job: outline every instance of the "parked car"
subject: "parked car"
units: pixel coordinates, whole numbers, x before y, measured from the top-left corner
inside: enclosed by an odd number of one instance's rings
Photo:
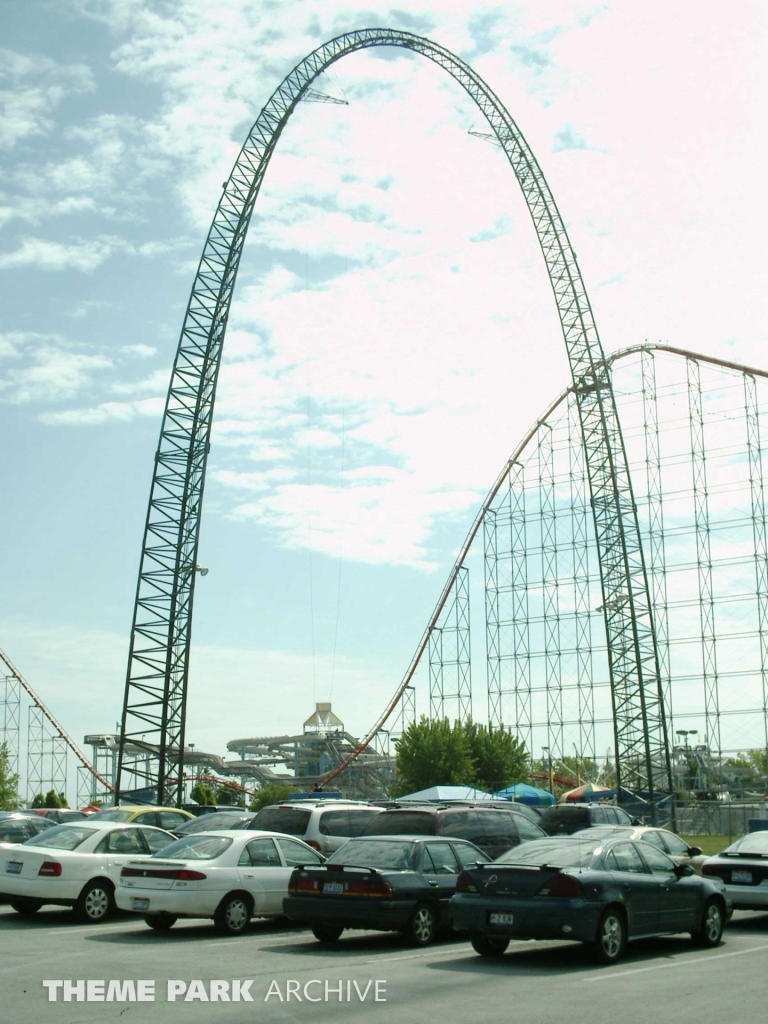
[[[0,812],[0,843],[7,844],[20,844],[48,829],[54,827],[55,823],[47,819],[29,812],[7,811],[9,812]]]
[[[254,817],[253,812],[245,810],[230,810],[210,814],[206,813],[192,819],[173,829],[173,833],[179,838],[191,834],[202,832],[221,830],[244,829],[248,828]]]
[[[289,880],[296,865],[322,865],[324,857],[291,835],[237,830],[219,830],[185,836],[163,850],[149,862],[129,863],[122,868],[115,897],[118,908],[142,915],[149,926],[158,931],[169,930],[179,918],[212,918],[219,933],[234,935],[244,933],[252,917],[281,917]]]
[[[10,900],[12,908],[22,915],[31,915],[47,904],[72,907],[78,920],[89,923],[99,923],[114,911],[114,882],[112,876],[118,867],[128,859],[143,855],[147,859],[155,852],[174,842],[174,837],[165,831],[149,826],[138,827],[110,821],[95,822],[91,819],[81,824],[67,823],[53,826],[19,846],[9,847],[0,846],[0,891]]]
[[[507,853],[489,866],[472,866],[460,875],[451,907],[456,928],[468,931],[475,951],[484,956],[501,956],[512,939],[571,939],[590,944],[601,963],[613,963],[622,956],[627,942],[637,938],[688,931],[699,946],[717,946],[733,908],[722,882],[697,876],[689,865],[676,865],[668,855],[645,841],[570,836],[531,842]]]
[[[582,830],[572,833],[574,837],[586,837],[591,840],[618,838],[625,838],[647,842],[666,853],[678,864],[690,864],[698,875],[702,875],[702,866],[707,858],[699,847],[690,845],[679,836],[668,830],[651,826],[641,826],[605,825]]]
[[[83,820],[89,816],[86,812],[78,810],[66,808],[33,808],[29,811],[50,820],[55,823],[62,823],[80,820]]]
[[[169,831],[173,831],[187,821],[194,819],[194,815],[179,808],[133,805],[124,805],[104,808],[89,817],[91,821],[110,821],[153,826]]]
[[[608,804],[592,803],[564,803],[551,806],[545,809],[538,824],[546,834],[552,836],[572,834],[578,831],[596,826],[611,825],[642,825],[641,821],[631,816],[622,808]]]
[[[313,848],[327,856],[335,851],[353,837],[359,836],[368,821],[382,812],[381,808],[362,802],[331,799],[312,801],[298,801],[273,805],[263,808],[251,820],[247,828],[285,833],[301,839]]]
[[[723,851],[705,860],[702,869],[703,875],[708,878],[720,880],[725,886],[725,890],[736,909],[765,911],[768,907],[768,831],[758,831],[749,834],[734,842]]]
[[[321,942],[336,942],[345,928],[401,931],[416,946],[425,946],[433,941],[439,928],[450,924],[449,901],[454,894],[458,875],[465,867],[489,860],[478,848],[462,840],[401,835],[355,838],[335,852],[323,866],[304,866],[293,872],[283,906],[288,919],[309,923],[314,935]]]
[[[479,805],[449,804],[445,805],[409,807],[399,806],[388,809],[367,823],[362,832],[362,836],[389,835],[432,835],[467,840],[492,859],[523,842],[545,837],[545,833],[525,816],[508,809],[490,808]]]

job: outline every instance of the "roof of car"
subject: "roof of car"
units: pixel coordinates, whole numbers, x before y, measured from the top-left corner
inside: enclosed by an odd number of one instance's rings
[[[98,829],[103,830],[112,829],[116,830],[120,829],[141,828],[149,828],[161,832],[166,831],[151,825],[143,824],[139,825],[129,822],[119,822],[101,819],[94,820],[87,818],[81,821],[65,822],[56,824],[54,827],[65,828],[79,828],[86,827],[94,830]]]

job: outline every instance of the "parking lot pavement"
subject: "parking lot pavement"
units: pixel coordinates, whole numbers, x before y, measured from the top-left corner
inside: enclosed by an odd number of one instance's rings
[[[100,926],[76,926],[67,912],[51,907],[25,920],[6,907],[0,907],[0,1019],[27,1024],[76,1024],[120,1019],[131,1024],[177,1024],[178,1020],[212,1023],[381,1020],[383,1024],[421,1024],[430,1018],[442,1022],[511,1021],[523,1024],[614,1024],[618,1018],[627,1024],[670,1019],[677,1023],[763,1019],[768,991],[768,915],[736,914],[721,946],[710,951],[693,947],[686,935],[631,944],[624,959],[609,969],[593,964],[585,947],[571,943],[513,943],[501,961],[478,958],[466,941],[451,938],[422,951],[407,947],[398,935],[347,931],[334,949],[320,946],[307,930],[282,922],[255,922],[247,936],[219,938],[207,922],[181,922],[169,933],[155,933],[138,920],[122,917]],[[79,980],[92,982],[92,994],[108,994],[108,982],[154,982],[153,1001],[114,1001],[115,996],[131,996],[131,989],[113,986],[111,1001],[77,1001]],[[72,1000],[63,1001],[64,985],[43,987],[43,980],[74,983]],[[177,1000],[168,1000],[168,981],[176,981]],[[57,1002],[48,1001],[49,987],[56,991]],[[210,998],[229,994],[230,1002]]]

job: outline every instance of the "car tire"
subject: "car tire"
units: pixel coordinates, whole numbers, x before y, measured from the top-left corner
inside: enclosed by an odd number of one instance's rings
[[[428,904],[423,903],[416,906],[408,923],[405,934],[410,944],[417,947],[425,947],[434,941],[437,930],[437,911]]]
[[[100,879],[89,881],[83,889],[73,907],[75,918],[82,923],[99,923],[113,914],[115,909],[114,896],[114,890],[111,883]]]
[[[344,930],[343,926],[339,926],[325,923],[312,923],[311,929],[314,936],[319,942],[330,944],[337,942]]]
[[[712,898],[705,904],[701,929],[691,933],[691,937],[695,945],[712,948],[720,944],[725,924],[725,916],[722,904],[719,900]]]
[[[617,962],[624,953],[627,938],[625,917],[621,911],[616,908],[609,907],[602,915],[599,922],[593,949],[597,961],[604,964],[611,964]]]
[[[10,905],[14,911],[23,916],[30,916],[35,914],[41,909],[42,903],[33,900],[23,899],[11,901]]]
[[[499,937],[495,937],[483,935],[475,935],[470,938],[471,944],[476,953],[484,957],[493,958],[498,958],[502,956],[506,950],[509,944],[509,940]]]
[[[214,915],[214,924],[216,929],[220,934],[233,936],[243,934],[249,928],[252,911],[252,905],[249,897],[241,893],[229,893],[220,903]]]
[[[162,913],[157,914],[152,914],[144,915],[144,920],[146,924],[154,930],[159,931],[168,931],[174,926],[178,918],[172,914]]]

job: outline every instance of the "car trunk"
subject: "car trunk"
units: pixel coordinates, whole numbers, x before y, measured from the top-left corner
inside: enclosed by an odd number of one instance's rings
[[[463,873],[469,876],[478,893],[483,896],[507,896],[519,898],[529,898],[539,893],[549,880],[560,874],[560,868],[551,866],[501,865],[490,864],[481,868],[469,868]],[[459,882],[458,890],[464,892],[469,891]]]
[[[328,865],[320,868],[296,871],[291,878],[288,889],[289,894],[299,896],[314,896],[320,898],[379,898],[391,895],[392,891],[391,887],[380,871],[372,868]]]
[[[132,861],[122,868],[120,879],[121,885],[131,888],[166,890],[172,888],[177,880],[194,881],[193,877],[188,876],[201,873],[199,867],[199,862],[187,862],[179,861],[157,862],[153,861],[151,865],[147,862]]]
[[[55,877],[61,875],[66,867],[69,851],[49,850],[42,848],[31,849],[21,846],[17,846],[11,850],[4,851],[0,856],[0,891],[2,891],[2,878],[20,878],[27,879],[40,877],[40,868],[47,863],[55,863],[61,865],[61,869],[57,872]]]

